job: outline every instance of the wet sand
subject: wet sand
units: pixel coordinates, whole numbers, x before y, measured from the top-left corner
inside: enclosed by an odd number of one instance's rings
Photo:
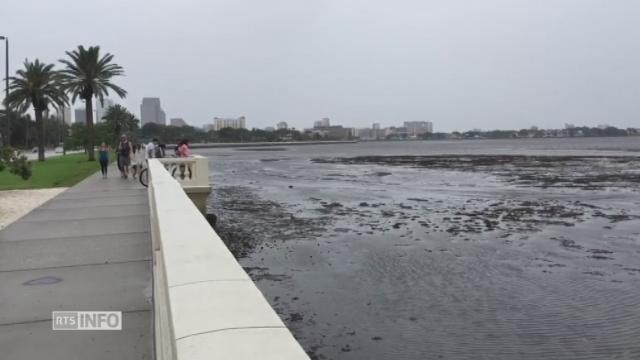
[[[640,245],[640,199],[637,157],[621,154],[580,156],[560,154],[551,157],[510,155],[491,157],[470,154],[436,155],[384,155],[406,151],[402,149],[344,148],[328,151],[282,151],[277,154],[231,150],[209,153],[214,176],[214,192],[209,205],[219,216],[218,231],[313,359],[481,359],[569,359],[636,358],[640,356]],[[345,156],[359,151],[370,155]]]

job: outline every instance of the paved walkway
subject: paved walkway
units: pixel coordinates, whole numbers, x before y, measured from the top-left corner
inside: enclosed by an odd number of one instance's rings
[[[148,200],[146,190],[137,182],[120,179],[112,166],[110,178],[105,180],[96,174],[35,209],[0,232],[0,358],[4,360],[151,359],[152,338],[151,285],[151,248]],[[123,331],[52,331],[51,314],[53,310],[107,310],[123,312]]]

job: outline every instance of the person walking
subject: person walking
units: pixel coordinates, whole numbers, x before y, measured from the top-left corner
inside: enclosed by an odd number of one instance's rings
[[[158,140],[157,138],[153,138],[151,142],[148,143],[145,150],[146,150],[145,157],[147,159],[153,158],[155,157],[156,147],[158,147]]]
[[[136,144],[132,146],[133,155],[132,156],[132,169],[133,171],[132,178],[136,178],[137,174],[141,172],[143,167],[143,163],[145,162],[145,152],[143,146],[140,144]]]
[[[118,146],[118,160],[121,167],[121,177],[127,180],[128,176],[130,163],[131,163],[132,149],[131,143],[128,140],[126,135],[121,135],[120,142]]]
[[[104,142],[102,142],[99,149],[99,161],[101,168],[101,172],[104,180],[107,178],[107,174],[109,162],[109,146]]]
[[[166,155],[166,145],[164,144],[160,144],[155,147],[155,151],[154,157],[157,158],[164,158]]]

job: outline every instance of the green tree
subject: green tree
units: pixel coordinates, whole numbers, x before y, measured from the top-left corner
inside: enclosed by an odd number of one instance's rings
[[[27,160],[26,156],[23,155],[18,151],[10,147],[5,147],[0,150],[0,172],[8,167],[10,172],[16,175],[20,176],[25,180],[29,179],[32,173],[31,168],[31,164]]]
[[[38,147],[38,161],[45,161],[44,150],[45,143],[43,113],[51,105],[57,108],[67,104],[68,100],[66,95],[60,86],[61,82],[61,77],[59,72],[53,69],[54,65],[42,63],[37,58],[33,63],[25,59],[24,68],[17,71],[15,76],[10,78],[9,95],[6,100],[11,107],[23,113],[31,106],[34,110],[36,120]]]
[[[89,161],[95,161],[95,154],[94,150],[95,142],[95,136],[93,126],[93,105],[92,100],[94,96],[103,105],[104,97],[109,95],[109,90],[115,92],[119,97],[124,98],[128,92],[111,82],[112,77],[123,75],[124,71],[121,66],[112,62],[114,56],[108,53],[100,57],[100,46],[93,46],[86,48],[83,46],[78,46],[76,50],[65,52],[69,59],[62,59],[59,61],[67,67],[62,71],[63,77],[63,88],[72,95],[72,102],[79,98],[85,102],[85,106],[87,133],[88,137],[87,142],[89,157]]]
[[[114,147],[117,143],[117,139],[122,133],[135,131],[138,127],[139,120],[135,116],[134,114],[130,112],[124,107],[118,104],[117,104],[108,108],[104,117],[103,118],[112,136],[109,140]]]
[[[83,124],[75,123],[70,126],[70,136],[65,138],[64,147],[67,150],[73,150],[77,149],[82,148],[86,150],[86,141],[87,137],[86,132],[86,126]]]

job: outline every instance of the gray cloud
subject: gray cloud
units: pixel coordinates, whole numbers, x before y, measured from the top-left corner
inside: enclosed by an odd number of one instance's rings
[[[327,116],[337,123],[361,128],[375,121],[389,126],[407,120],[433,120],[436,130],[479,128],[561,127],[565,122],[594,125],[605,122],[621,126],[639,126],[640,102],[640,26],[640,2],[635,0],[443,0],[437,1],[323,0],[138,1],[9,0],[3,4],[0,32],[11,37],[11,67],[15,70],[26,57],[54,61],[79,44],[97,44],[116,55],[116,61],[125,67],[127,77],[119,81],[130,93],[124,104],[137,113],[142,96],[159,96],[168,117],[181,117],[198,126],[217,116],[247,116],[249,126],[262,127],[284,120],[299,128],[311,125],[314,120]]]

